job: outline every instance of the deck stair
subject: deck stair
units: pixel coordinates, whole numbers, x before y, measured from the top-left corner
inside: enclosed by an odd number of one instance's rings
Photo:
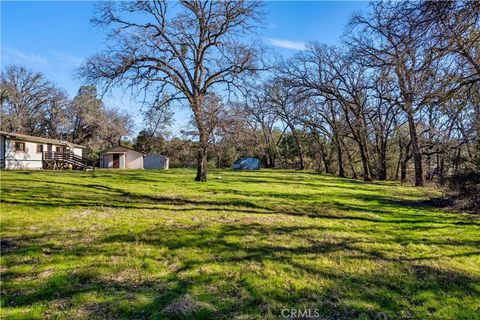
[[[60,170],[63,169],[86,170],[95,170],[95,162],[90,160],[74,154],[73,152],[52,152],[45,152],[42,154],[43,168],[46,169]]]

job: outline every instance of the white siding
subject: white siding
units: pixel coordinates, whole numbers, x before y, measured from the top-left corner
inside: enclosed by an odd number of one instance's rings
[[[113,168],[113,154],[102,154],[101,157],[102,160],[101,161],[100,167],[105,168]],[[126,155],[124,154],[119,153],[119,168],[117,169],[125,169],[126,167],[125,162]]]
[[[120,156],[119,154],[119,168],[124,169],[125,169],[126,165],[125,167],[126,160],[125,162],[126,155],[125,154],[121,154]]]
[[[21,141],[19,140],[17,141],[25,143],[25,152],[15,151],[14,148],[16,140],[6,138],[5,149],[5,169],[42,169],[43,166],[42,161],[42,153],[37,153],[37,145],[40,143],[33,142]],[[46,148],[46,146],[43,147]]]
[[[131,169],[142,169],[144,168],[143,159],[143,155],[137,152],[132,151],[128,150],[126,154],[126,168]]]
[[[81,157],[83,157],[83,149],[81,148],[73,148],[73,153],[78,156]]]
[[[117,146],[107,150],[100,154],[100,167],[105,168],[113,168],[113,154],[119,154],[119,169],[143,169],[143,155],[140,153],[130,149],[121,146]]]
[[[28,139],[29,136],[21,137],[16,138],[14,134],[10,135],[1,133],[0,138],[0,168],[11,169],[43,169],[43,152],[55,152],[58,146],[65,150],[66,146],[64,142],[58,141],[58,143],[36,142],[36,137],[31,137],[33,141]],[[15,151],[15,142],[25,143],[25,151]],[[83,148],[71,148],[74,154],[81,157],[83,156]],[[37,148],[39,145],[43,146],[43,150],[37,153]]]

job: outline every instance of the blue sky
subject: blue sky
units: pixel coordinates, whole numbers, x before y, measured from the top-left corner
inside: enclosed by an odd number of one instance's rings
[[[1,68],[13,64],[22,65],[34,71],[44,73],[46,77],[65,89],[70,98],[75,95],[82,82],[74,77],[74,71],[84,59],[104,48],[106,44],[102,30],[94,28],[89,21],[95,11],[95,2],[56,1],[52,2],[1,1]],[[351,14],[357,10],[365,10],[369,3],[362,1],[338,1],[334,2],[324,1],[267,1],[265,5],[266,17],[265,28],[259,32],[263,41],[285,56],[289,56],[302,49],[307,41],[317,41],[329,44],[337,43]],[[115,90],[103,99],[107,105],[121,108],[129,112],[135,121],[137,131],[141,129],[141,120],[138,104],[133,101],[128,93],[123,93],[119,90]],[[189,110],[177,110],[175,117],[175,121],[172,131],[177,132],[187,124]]]

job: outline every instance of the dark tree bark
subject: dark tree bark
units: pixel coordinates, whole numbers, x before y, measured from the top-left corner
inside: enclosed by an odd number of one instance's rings
[[[320,141],[320,140],[317,135],[317,142],[319,145],[322,161],[324,165],[325,171],[327,174],[331,173],[330,166],[330,162],[328,156],[327,157],[326,145],[325,141]]]
[[[420,150],[417,132],[415,121],[413,115],[409,113],[407,113],[411,142],[412,158],[413,156],[415,175],[415,186],[424,186],[423,171],[422,158],[422,154]]]
[[[352,170],[352,177],[353,179],[357,179],[358,177],[358,175],[355,169],[355,165],[354,167],[355,162],[349,150],[342,140],[341,141],[342,145],[346,155],[347,155],[348,164],[350,167],[351,172]]]
[[[204,182],[208,181],[207,180],[207,151],[205,147],[200,146],[198,149],[197,158],[197,171],[195,179],[195,181]]]
[[[379,168],[378,171],[378,179],[381,180],[386,180],[387,178],[387,169],[386,150],[386,146],[384,141],[380,140],[379,144],[380,144],[378,152],[378,158],[379,156],[378,163]]]

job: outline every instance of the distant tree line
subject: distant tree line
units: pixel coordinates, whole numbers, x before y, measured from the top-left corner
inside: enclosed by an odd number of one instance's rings
[[[476,1],[455,1],[441,2],[422,1],[418,2],[373,2],[367,12],[354,15],[347,27],[347,32],[338,46],[328,46],[314,41],[291,58],[278,61],[261,77],[252,77],[237,90],[236,99],[211,93],[204,98],[205,120],[208,136],[209,153],[207,159],[211,167],[229,166],[238,156],[247,155],[260,157],[266,167],[279,168],[314,169],[323,172],[363,179],[369,182],[373,179],[411,181],[420,187],[427,180],[442,180],[452,174],[480,169],[480,27],[480,3]],[[172,152],[173,162],[183,166],[195,164],[195,125],[191,134],[174,145],[183,152]],[[169,153],[169,142],[163,140],[159,151]]]
[[[69,99],[64,90],[58,87],[39,73],[32,72],[20,66],[9,66],[1,73],[0,86],[1,107],[0,116],[0,128],[4,131],[22,133],[30,135],[66,140],[88,147],[88,156],[94,157],[101,149],[118,144],[122,137],[131,133],[132,123],[128,115],[114,108],[107,108],[100,98],[94,86],[83,86],[79,89],[78,93],[73,99]]]

